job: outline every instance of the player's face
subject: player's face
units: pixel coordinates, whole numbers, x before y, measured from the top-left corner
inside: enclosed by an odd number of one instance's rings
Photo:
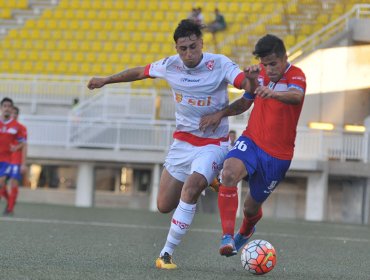
[[[265,67],[267,76],[269,77],[272,82],[278,82],[286,71],[287,63],[287,57],[285,54],[284,57],[277,57],[276,54],[272,54],[267,56],[260,59],[260,61],[264,66]]]
[[[198,38],[194,35],[193,35],[186,37],[182,37],[178,39],[176,45],[176,49],[180,57],[183,62],[187,67],[192,68],[198,65],[200,62],[202,58],[202,54],[203,42],[202,38]]]
[[[11,102],[5,101],[1,106],[1,110],[3,118],[8,119],[11,117],[13,107]]]

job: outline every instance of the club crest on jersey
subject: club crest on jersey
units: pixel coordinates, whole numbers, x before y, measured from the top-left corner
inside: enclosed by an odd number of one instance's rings
[[[220,171],[222,169],[222,165],[218,165],[215,161],[212,163],[212,170],[215,171]]]
[[[175,98],[177,103],[181,103],[181,102],[183,98],[182,94],[180,93],[175,93]]]
[[[264,85],[264,81],[263,77],[258,77],[258,83],[261,87],[262,86]]]
[[[214,66],[214,60],[210,60],[210,61],[205,62],[207,68],[211,71],[213,70]]]

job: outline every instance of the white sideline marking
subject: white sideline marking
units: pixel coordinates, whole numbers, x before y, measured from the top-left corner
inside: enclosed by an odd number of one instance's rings
[[[1,217],[0,221],[15,222],[35,223],[50,224],[63,224],[70,225],[91,226],[121,228],[145,229],[168,230],[168,227],[160,226],[145,225],[125,224],[102,222],[80,221],[74,221],[51,219],[35,219],[27,218],[5,217]],[[345,242],[352,241],[350,242],[370,243],[370,239],[353,238],[345,237],[334,236],[328,237],[308,235],[298,235],[279,233],[272,233],[262,232],[258,231],[258,235],[267,236],[275,236],[287,238],[301,238],[314,239],[333,240]],[[195,232],[208,233],[213,233],[220,234],[222,230],[209,229],[191,228],[191,231]]]

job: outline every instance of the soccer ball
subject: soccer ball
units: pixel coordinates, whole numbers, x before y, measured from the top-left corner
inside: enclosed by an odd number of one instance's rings
[[[241,257],[241,261],[244,268],[251,273],[259,275],[264,274],[272,270],[276,264],[276,253],[274,247],[268,241],[262,240],[254,240],[245,245],[245,246],[242,250]]]

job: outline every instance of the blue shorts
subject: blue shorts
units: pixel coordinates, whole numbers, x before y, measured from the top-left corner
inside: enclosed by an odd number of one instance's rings
[[[11,168],[11,165],[9,163],[5,162],[0,162],[0,177],[6,176],[7,177],[9,176]]]
[[[11,179],[15,179],[19,181],[19,183],[22,179],[21,170],[21,165],[15,164],[10,164],[10,174],[7,176]]]
[[[258,147],[250,138],[244,136],[240,136],[233,147],[226,156],[226,159],[231,158],[235,158],[239,159],[243,162],[248,173],[247,179],[249,183],[250,191],[251,195],[257,202],[261,203],[266,200],[280,182],[284,179],[285,175],[289,168],[292,160],[281,160],[271,156]]]

